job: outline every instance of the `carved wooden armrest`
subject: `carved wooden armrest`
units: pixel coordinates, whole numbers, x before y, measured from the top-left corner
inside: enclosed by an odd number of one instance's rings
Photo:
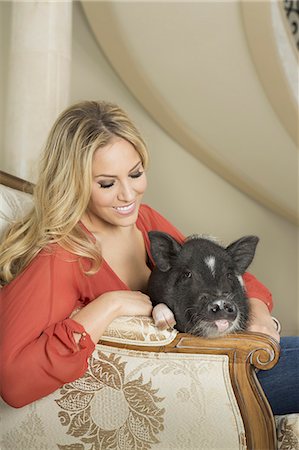
[[[106,345],[120,347],[133,350],[155,352],[224,355],[228,356],[230,379],[243,421],[246,434],[246,444],[248,449],[276,449],[276,430],[274,418],[270,407],[256,376],[256,370],[270,370],[278,361],[280,348],[278,343],[273,339],[263,334],[252,333],[228,335],[224,337],[215,339],[208,339],[196,337],[173,330],[166,330],[161,332],[155,328],[152,319],[146,318],[133,318],[125,317],[113,322],[100,343]]]
[[[243,420],[246,433],[248,449],[276,449],[276,430],[275,423],[271,408],[259,383],[256,376],[256,370],[267,370],[272,368],[277,362],[279,358],[280,348],[278,342],[266,335],[249,332],[245,334],[229,335],[223,338],[213,339],[207,339],[191,337],[188,335],[178,334],[176,341],[167,351],[179,351],[210,354],[223,354],[229,356],[229,366],[231,382],[240,410]]]

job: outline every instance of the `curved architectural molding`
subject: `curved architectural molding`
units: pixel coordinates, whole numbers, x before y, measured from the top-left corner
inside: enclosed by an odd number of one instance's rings
[[[278,116],[292,139],[298,146],[298,59],[289,29],[282,6],[281,2],[246,2],[241,2],[241,10],[248,43],[254,64],[265,91],[272,106]]]
[[[165,84],[157,86],[148,70],[144,66],[141,52],[137,54],[131,44],[135,42],[135,36],[127,38],[124,28],[125,18],[121,17],[115,2],[81,2],[82,6],[92,31],[99,45],[115,71],[130,91],[157,124],[185,149],[191,153],[209,168],[242,192],[246,194],[260,204],[292,223],[298,224],[295,201],[289,201],[290,197],[289,193],[281,194],[280,188],[276,186],[273,173],[270,187],[263,185],[263,175],[257,175],[241,161],[237,162],[238,145],[243,146],[242,142],[236,146],[235,154],[229,154],[220,147],[216,147],[212,144],[197,131],[196,126],[192,120],[195,114],[184,115],[179,106],[173,104],[174,96],[165,92]],[[294,104],[288,106],[288,115],[293,117],[288,132],[294,137],[295,124],[293,119],[294,115]],[[190,86],[189,91],[195,105],[200,101]],[[182,87],[179,82],[176,87],[179,91]],[[184,88],[188,91],[188,85],[184,83]],[[285,104],[284,95],[281,101]],[[279,162],[275,170],[279,170]],[[260,162],[257,162],[256,167],[260,166]],[[136,40],[139,34],[136,30]],[[173,53],[170,48],[169,56]],[[156,52],[156,48],[150,50]],[[247,158],[252,157],[248,153]],[[188,83],[188,78],[184,81]],[[186,104],[185,109],[189,108]]]

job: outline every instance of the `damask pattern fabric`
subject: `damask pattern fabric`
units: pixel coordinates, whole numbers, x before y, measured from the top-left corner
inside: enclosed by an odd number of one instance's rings
[[[277,431],[278,450],[299,450],[299,414],[290,414],[288,415],[280,416],[276,416],[275,419],[276,423]]]
[[[223,356],[172,354],[165,354],[153,352],[139,352],[98,345],[90,360],[90,367],[86,374],[78,380],[65,385],[54,393],[47,397],[19,410],[15,410],[3,404],[3,448],[10,450],[26,449],[58,448],[63,450],[117,449],[121,450],[138,449],[142,450],[155,449],[197,449],[226,448],[231,450],[244,448],[244,428],[229,380],[227,357]],[[222,408],[218,407],[220,401]]]
[[[153,319],[148,317],[140,317],[122,316],[114,320],[106,330],[104,335],[102,336],[101,341],[106,341],[110,342],[123,343],[146,346],[153,346],[155,345],[160,346],[161,344],[166,345],[172,342],[177,335],[178,332],[174,329],[159,330],[154,324]]]
[[[217,449],[242,450],[246,448],[245,430],[230,382],[227,357],[221,355],[167,354],[159,352],[159,347],[174,340],[177,332],[168,329],[155,336],[155,328],[151,319],[122,317],[114,321],[106,332],[103,341],[116,340],[120,344],[150,344],[157,347],[157,352],[137,351],[98,344],[89,361],[89,369],[83,377],[71,383],[66,384],[52,394],[21,409],[14,409],[1,402],[2,439],[1,446],[6,450],[55,450],[106,450],[110,448],[118,450]],[[276,417],[279,450],[298,450],[298,415]]]

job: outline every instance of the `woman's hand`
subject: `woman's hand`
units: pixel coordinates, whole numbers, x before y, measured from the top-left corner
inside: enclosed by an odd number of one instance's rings
[[[273,337],[276,341],[280,342],[280,336],[277,330],[277,325],[273,320],[271,315],[266,305],[260,300],[256,298],[250,298],[249,300],[251,312],[251,319],[249,327],[248,326],[248,331],[263,333]]]
[[[138,291],[131,291],[124,290],[120,291],[111,291],[103,294],[78,311],[78,312],[75,311],[71,318],[83,326],[95,344],[97,343],[110,323],[117,317],[125,315],[129,315],[136,316],[140,315],[147,316],[151,316],[152,306],[149,296]],[[81,336],[74,333],[77,343]]]
[[[129,316],[150,316],[152,311],[152,304],[149,296],[139,291],[128,291],[124,290],[122,291],[111,291],[101,295],[95,301],[107,304],[107,307],[114,307],[116,316],[115,317],[126,315]]]

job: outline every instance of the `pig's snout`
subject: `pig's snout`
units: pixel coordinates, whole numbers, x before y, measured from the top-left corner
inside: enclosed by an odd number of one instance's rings
[[[232,321],[236,318],[237,314],[237,310],[235,305],[228,300],[219,299],[214,301],[210,304],[208,305],[208,309],[210,316],[213,320],[216,320],[220,318],[224,318]]]

